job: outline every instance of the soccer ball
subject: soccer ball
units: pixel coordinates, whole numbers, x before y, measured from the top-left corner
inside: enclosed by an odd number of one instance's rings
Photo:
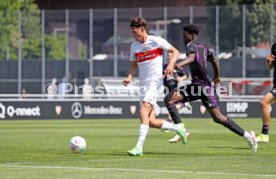
[[[86,147],[86,142],[84,138],[80,136],[75,136],[71,138],[69,142],[69,149],[74,153],[81,153],[85,151]]]

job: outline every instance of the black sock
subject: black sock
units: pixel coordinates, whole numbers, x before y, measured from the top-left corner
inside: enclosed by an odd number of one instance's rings
[[[268,135],[269,129],[269,125],[263,125],[262,128],[262,132],[260,133]]]
[[[182,123],[179,113],[175,105],[170,105],[172,106],[167,107],[168,111],[170,114],[174,123],[177,124]]]
[[[229,118],[228,117],[226,121],[223,125],[235,133],[241,136],[243,136],[245,131],[244,129],[243,129],[237,124],[232,120]]]

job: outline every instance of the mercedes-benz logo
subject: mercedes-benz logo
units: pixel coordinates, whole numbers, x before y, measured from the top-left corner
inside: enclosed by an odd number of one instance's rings
[[[74,102],[71,107],[71,112],[72,116],[76,119],[80,118],[82,115],[83,110],[82,105],[78,102]]]

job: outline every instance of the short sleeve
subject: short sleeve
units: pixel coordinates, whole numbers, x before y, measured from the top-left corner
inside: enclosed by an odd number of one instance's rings
[[[158,45],[159,43],[160,48],[164,49],[168,49],[167,50],[171,48],[172,46],[168,41],[161,37],[156,37],[157,39]]]
[[[130,61],[134,61],[135,59],[134,49],[133,44],[132,44],[130,48]]]
[[[195,55],[196,51],[195,46],[191,45],[187,45],[189,46],[186,46],[186,55],[191,54],[189,53],[194,53]]]

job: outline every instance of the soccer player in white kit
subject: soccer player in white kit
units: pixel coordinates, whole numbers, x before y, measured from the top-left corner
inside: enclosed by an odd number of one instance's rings
[[[164,75],[173,74],[173,69],[178,56],[179,56],[179,51],[175,48],[163,38],[151,35],[148,35],[146,30],[147,24],[146,20],[141,17],[135,17],[131,19],[130,26],[132,35],[136,41],[131,44],[130,55],[130,65],[129,70],[128,77],[121,82],[125,87],[129,84],[137,68],[139,69],[140,92],[139,96],[140,100],[140,125],[138,135],[138,141],[135,147],[127,152],[131,156],[143,156],[143,145],[147,135],[149,127],[176,131],[181,138],[183,144],[186,144],[187,140],[185,134],[186,130],[183,123],[177,124],[173,124],[163,120],[156,119],[157,100],[158,92],[162,92],[163,82],[163,49],[173,53],[173,57],[166,69]]]

